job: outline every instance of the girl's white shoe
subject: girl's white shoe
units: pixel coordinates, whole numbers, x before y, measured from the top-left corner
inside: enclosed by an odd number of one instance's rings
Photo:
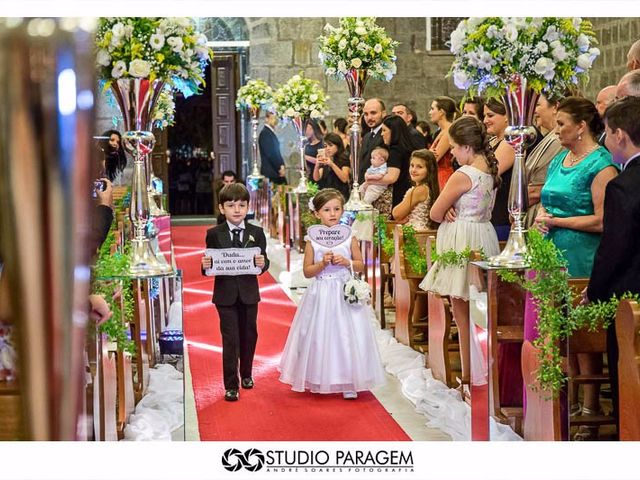
[[[343,398],[346,399],[357,399],[358,395],[357,396],[357,392],[353,391],[349,391],[347,392],[343,392]]]

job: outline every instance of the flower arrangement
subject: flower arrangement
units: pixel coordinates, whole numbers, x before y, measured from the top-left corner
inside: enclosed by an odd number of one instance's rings
[[[325,35],[319,37],[320,47],[319,57],[324,66],[326,75],[343,78],[349,69],[365,69],[371,77],[381,80],[390,81],[396,72],[396,61],[395,48],[400,44],[388,36],[384,28],[376,24],[376,17],[340,17],[338,28],[328,24],[324,27]]]
[[[177,88],[187,95],[198,92],[200,85],[204,84],[204,68],[213,55],[212,51],[206,44],[207,40],[204,35],[196,31],[192,19],[183,17],[175,18],[147,17],[113,17],[100,19],[96,35],[96,56],[99,78],[107,82],[104,88],[108,88],[111,81],[122,78],[142,78],[151,80],[160,79]]]
[[[301,72],[299,75],[295,75],[277,89],[274,93],[274,99],[276,111],[280,117],[292,119],[295,118],[310,118],[314,119],[323,117],[326,106],[327,97],[317,81],[305,78]]]
[[[343,291],[344,293],[344,300],[351,305],[367,305],[371,303],[371,289],[367,282],[357,277],[353,276],[345,283]]]
[[[468,96],[483,94],[490,97],[502,95],[507,87],[514,86],[513,77],[519,74],[527,79],[529,86],[537,93],[564,93],[588,82],[588,71],[601,51],[593,46],[597,41],[590,21],[578,18],[543,17],[539,18],[491,17],[487,18],[470,18],[462,21],[451,35],[449,47],[455,58],[449,73],[458,88],[466,90]]]
[[[170,89],[163,89],[158,98],[153,115],[154,126],[162,130],[168,126],[173,126],[175,123],[174,119],[175,111],[175,105],[172,93]]]
[[[267,83],[259,79],[254,79],[247,82],[247,84],[239,88],[237,93],[236,108],[245,108],[249,109],[258,108],[269,108],[273,102],[273,90]]]

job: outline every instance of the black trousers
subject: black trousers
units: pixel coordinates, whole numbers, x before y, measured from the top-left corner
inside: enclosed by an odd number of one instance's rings
[[[248,378],[252,376],[252,365],[258,336],[257,331],[257,320],[258,304],[245,304],[237,302],[235,305],[227,306],[216,305],[220,319],[220,329],[222,337],[224,386],[226,390],[239,388],[238,371],[241,378]]]

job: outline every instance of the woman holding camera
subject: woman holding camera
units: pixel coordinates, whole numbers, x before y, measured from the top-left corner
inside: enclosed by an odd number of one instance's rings
[[[325,148],[318,150],[317,161],[314,165],[313,174],[313,180],[317,182],[320,189],[327,188],[334,188],[342,193],[346,201],[349,197],[349,183],[351,170],[349,158],[346,156],[344,145],[340,136],[335,133],[328,133],[324,138]]]

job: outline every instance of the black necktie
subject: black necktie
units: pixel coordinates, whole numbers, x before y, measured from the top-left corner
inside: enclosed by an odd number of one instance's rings
[[[233,237],[232,242],[232,246],[236,248],[241,248],[242,246],[240,238],[240,234],[242,230],[243,229],[237,228],[232,230]]]

